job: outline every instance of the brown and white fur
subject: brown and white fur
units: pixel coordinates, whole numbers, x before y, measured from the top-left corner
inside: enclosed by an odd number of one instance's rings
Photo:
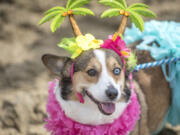
[[[135,83],[136,87],[135,89],[138,96],[141,107],[141,118],[138,122],[134,131],[131,135],[149,135],[161,128],[163,128],[162,125],[163,121],[168,110],[170,105],[171,95],[171,90],[167,81],[165,80],[161,67],[156,67],[148,69],[144,70],[141,70],[134,74]],[[132,47],[136,52],[136,54],[138,58],[138,62],[139,64],[154,61],[149,52],[140,50],[135,50],[135,48],[136,42]],[[167,135],[172,135],[176,135],[173,133],[167,133]],[[166,135],[166,134],[163,133],[163,135]]]
[[[86,124],[103,124],[112,122],[115,119],[120,116],[123,111],[128,104],[131,93],[128,87],[128,79],[126,79],[126,76],[122,69],[123,65],[120,57],[113,51],[105,49],[88,50],[82,54],[75,60],[73,80],[74,81],[73,85],[70,76],[70,69],[72,64],[72,60],[67,57],[60,57],[52,55],[47,54],[42,57],[43,62],[50,71],[59,77],[59,84],[56,88],[55,92],[57,100],[61,104],[62,108],[67,116],[79,122]],[[154,131],[159,128],[168,109],[170,102],[170,90],[167,83],[164,78],[162,72],[159,68],[155,68],[148,71],[141,71],[135,75],[135,87],[141,106],[141,119],[138,121],[134,130],[131,134],[134,135],[148,135]],[[111,114],[104,114],[95,102],[90,98],[86,92],[87,92],[96,99],[100,102],[104,102],[111,103],[115,104],[115,111]],[[137,54],[140,59],[140,62],[146,62],[152,60],[147,52],[142,51],[138,51]],[[117,97],[112,99],[107,96],[107,90],[112,88],[118,91]],[[85,103],[83,104],[79,103],[76,92],[80,92],[83,96]],[[94,76],[91,76],[87,73],[93,68],[98,73]],[[113,72],[114,68],[119,68],[121,71],[119,75],[114,75]]]
[[[129,103],[129,99],[131,94],[125,83],[125,74],[123,71],[123,65],[121,59],[114,51],[105,49],[98,49],[94,50],[90,50],[85,52],[75,60],[73,79],[73,86],[70,76],[70,71],[72,64],[72,60],[69,58],[50,55],[43,55],[42,59],[44,63],[50,70],[52,72],[59,76],[60,80],[59,82],[59,86],[57,86],[55,91],[56,97],[62,108],[67,116],[76,121],[85,124],[90,124],[97,125],[101,124],[110,123],[121,115],[123,111]],[[103,112],[102,108],[98,106],[102,103],[109,104],[115,104],[115,111],[111,114],[107,114],[107,112]],[[77,100],[76,92],[80,92],[82,94],[85,101],[83,105]],[[114,73],[114,69],[119,69],[115,71],[120,73],[116,75]]]

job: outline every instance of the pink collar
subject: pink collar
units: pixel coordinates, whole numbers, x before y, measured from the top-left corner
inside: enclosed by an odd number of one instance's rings
[[[47,130],[51,132],[51,135],[126,135],[133,130],[137,120],[139,119],[140,111],[140,106],[138,102],[137,97],[133,88],[132,91],[133,93],[131,97],[131,101],[121,116],[112,123],[110,124],[101,125],[95,126],[91,125],[87,125],[76,122],[67,117],[61,107],[57,101],[55,96],[54,93],[54,89],[58,81],[59,80],[53,80],[55,81],[49,83],[49,92],[47,104],[47,108],[48,116],[50,116],[46,119],[46,123],[47,122],[45,126]],[[132,76],[129,77],[130,81]],[[131,87],[134,88],[134,86]]]

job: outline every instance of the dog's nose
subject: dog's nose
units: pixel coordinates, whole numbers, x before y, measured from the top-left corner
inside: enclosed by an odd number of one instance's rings
[[[107,97],[111,100],[114,100],[118,95],[118,93],[117,89],[112,86],[109,86],[107,90],[106,89],[106,93]]]

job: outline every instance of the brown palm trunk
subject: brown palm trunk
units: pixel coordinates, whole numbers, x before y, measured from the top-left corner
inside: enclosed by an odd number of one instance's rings
[[[126,27],[128,19],[128,17],[124,15],[122,17],[120,26],[118,30],[118,34],[120,34],[124,35],[124,34]]]
[[[76,37],[83,34],[81,32],[78,25],[77,24],[75,19],[73,15],[69,15],[69,17],[73,31]]]

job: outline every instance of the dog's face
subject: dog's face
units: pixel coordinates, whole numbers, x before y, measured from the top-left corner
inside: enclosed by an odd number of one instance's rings
[[[44,55],[42,58],[43,62],[50,70],[50,71],[59,76],[60,80],[60,84],[62,88],[61,95],[64,100],[78,100],[75,93],[80,92],[84,97],[87,96],[96,105],[100,112],[106,115],[111,115],[115,110],[115,104],[119,102],[128,102],[129,98],[131,94],[129,89],[125,86],[125,74],[123,70],[123,64],[120,57],[112,50],[102,49],[98,49],[94,50],[90,50],[83,53],[76,59],[74,60],[74,64],[73,85],[70,76],[70,71],[73,61],[69,58],[65,57],[61,57],[50,55]]]

